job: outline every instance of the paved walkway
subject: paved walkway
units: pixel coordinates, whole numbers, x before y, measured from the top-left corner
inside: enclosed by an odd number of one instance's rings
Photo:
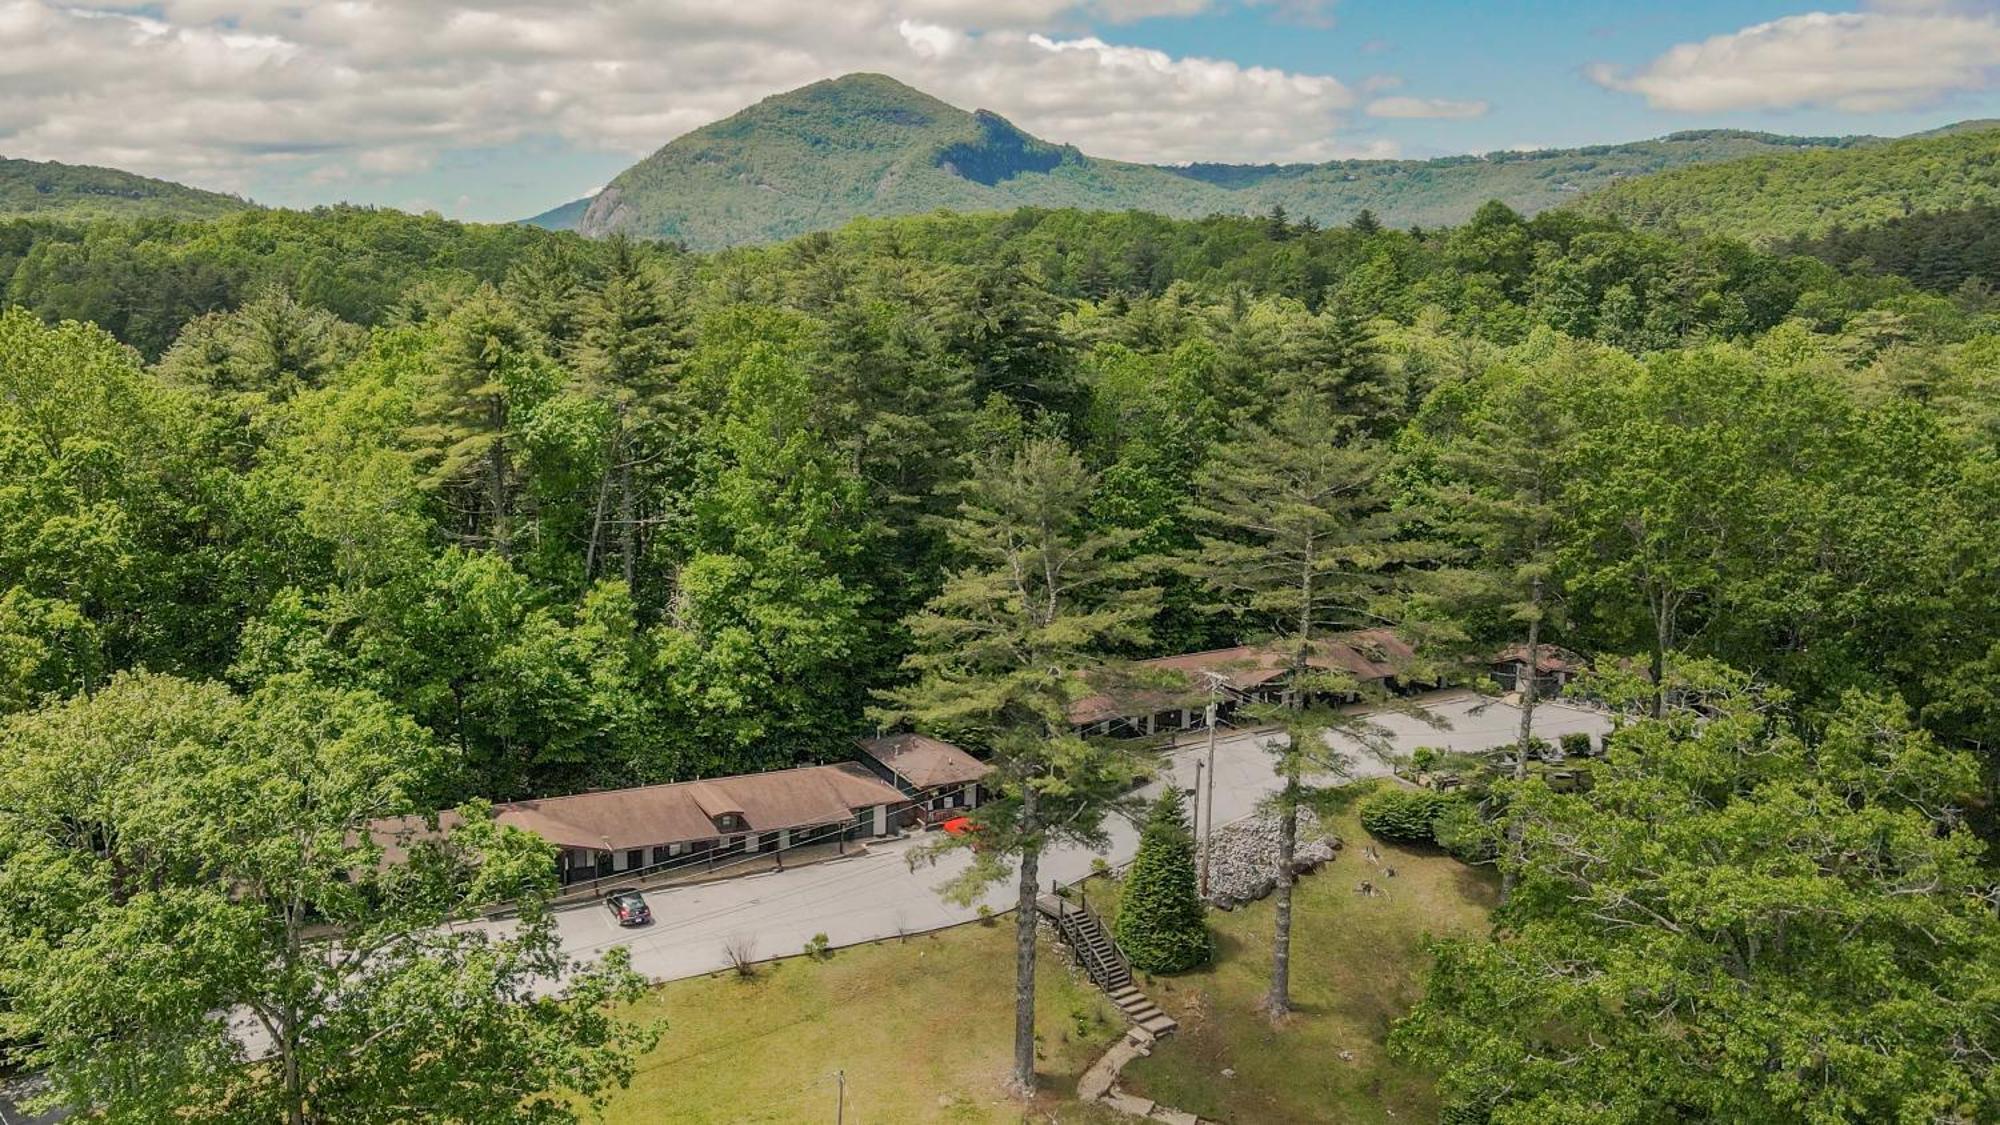
[[[622,931],[600,905],[562,911],[556,916],[566,952],[587,959],[617,944],[629,946],[636,971],[661,982],[727,969],[731,945],[746,946],[755,960],[795,954],[821,932],[836,947],[940,929],[975,919],[981,903],[997,913],[1012,908],[1014,893],[1012,881],[990,889],[980,903],[960,907],[941,898],[937,889],[965,868],[971,857],[954,851],[936,863],[911,863],[924,838],[873,843],[865,855],[692,887],[647,891],[656,921],[651,926]],[[1426,697],[1429,712],[1450,725],[1437,730],[1408,715],[1378,715],[1401,756],[1423,745],[1470,752],[1512,743],[1520,717],[1513,706],[1460,691]],[[1257,733],[1240,733],[1220,738],[1217,745],[1213,824],[1218,826],[1251,814],[1280,784]],[[1041,857],[1040,881],[1072,882],[1090,874],[1097,859],[1121,866],[1136,854],[1137,827],[1120,820],[1110,825],[1110,845],[1101,853],[1066,847]],[[1559,703],[1545,703],[1537,709],[1536,735],[1551,741],[1570,731],[1601,733],[1609,729],[1608,719],[1596,712]],[[1205,758],[1205,742],[1198,739],[1168,752],[1171,778],[1184,788],[1194,785],[1195,761]],[[1387,775],[1389,766],[1354,747],[1354,778]],[[1143,791],[1155,793],[1165,777]]]

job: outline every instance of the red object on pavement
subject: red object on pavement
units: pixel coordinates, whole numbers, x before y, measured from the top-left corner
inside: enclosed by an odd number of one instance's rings
[[[955,836],[965,835],[971,832],[974,826],[969,818],[962,816],[957,816],[943,822],[941,827],[947,834]]]

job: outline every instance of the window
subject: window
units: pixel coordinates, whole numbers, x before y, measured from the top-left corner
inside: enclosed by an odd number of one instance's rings
[[[655,846],[652,850],[652,862],[657,865],[665,862],[671,853],[668,847],[660,846]]]
[[[627,851],[627,868],[638,868],[644,866],[644,848],[635,848]]]

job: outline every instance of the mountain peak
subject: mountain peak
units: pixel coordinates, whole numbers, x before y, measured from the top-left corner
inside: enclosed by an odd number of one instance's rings
[[[1277,166],[1198,165],[1170,167],[1105,160],[1036,137],[994,112],[963,110],[883,73],[845,74],[766,98],[728,118],[684,134],[620,175],[586,204],[568,204],[531,221],[601,235],[617,231],[678,241],[699,249],[778,240],[840,226],[854,218],[932,212],[1009,210],[1022,206],[1149,210],[1171,216],[1266,213],[1274,207],[1327,224],[1346,222],[1364,208],[1392,225],[1461,223],[1486,201],[1497,198],[1525,214],[1557,206],[1626,178],[1690,164],[1858,143],[1862,138],[1795,138],[1726,130],[1699,131],[1633,144],[1419,161],[1355,161]]]

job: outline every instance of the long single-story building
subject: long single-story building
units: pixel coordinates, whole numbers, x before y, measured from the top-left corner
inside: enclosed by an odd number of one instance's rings
[[[1224,720],[1246,704],[1283,702],[1290,697],[1291,656],[1272,645],[1246,645],[1136,662],[1139,671],[1165,673],[1164,679],[1180,681],[1171,687],[1147,686],[1116,694],[1098,693],[1079,700],[1069,708],[1070,721],[1081,733],[1093,736],[1133,737],[1204,728],[1206,705],[1212,683],[1221,687],[1217,716]],[[1405,681],[1416,655],[1411,644],[1387,628],[1343,633],[1316,643],[1308,662],[1313,668],[1346,674],[1359,683],[1382,685],[1394,691],[1417,685]],[[1333,702],[1355,702],[1359,693],[1348,693]]]
[[[533,832],[558,847],[558,874],[565,884],[682,862],[784,849],[802,844],[827,843],[890,834],[909,801],[901,791],[858,763],[843,763],[496,804],[492,807],[496,821]],[[400,858],[410,837],[427,832],[422,817],[378,821],[370,830],[392,861]],[[442,814],[440,827],[448,829],[457,822],[457,813]]]
[[[953,744],[917,733],[900,733],[857,741],[864,755],[861,762],[898,789],[912,804],[904,815],[904,822],[929,824],[964,810],[977,807],[982,800],[981,782],[993,768]]]

